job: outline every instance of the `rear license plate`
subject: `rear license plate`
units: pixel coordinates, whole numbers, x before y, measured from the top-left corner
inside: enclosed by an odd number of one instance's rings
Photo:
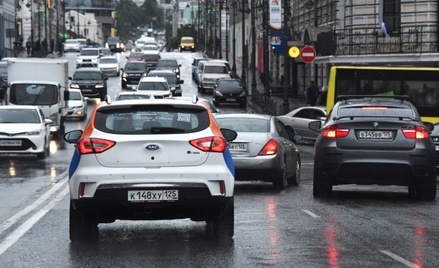
[[[362,139],[392,139],[392,131],[359,131],[359,138]]]
[[[128,191],[128,201],[131,202],[150,202],[171,201],[178,201],[178,190],[146,190],[142,191]]]
[[[20,140],[3,140],[1,141],[0,142],[0,146],[20,146],[22,145],[22,141]]]
[[[230,150],[235,151],[246,151],[247,149],[247,144],[243,143],[233,143],[229,144],[229,146]]]

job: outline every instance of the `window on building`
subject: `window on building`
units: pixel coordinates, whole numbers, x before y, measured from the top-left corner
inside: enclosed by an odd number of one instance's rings
[[[401,0],[384,0],[383,3],[383,20],[386,26],[387,33],[391,36],[397,35],[400,33],[401,19]]]

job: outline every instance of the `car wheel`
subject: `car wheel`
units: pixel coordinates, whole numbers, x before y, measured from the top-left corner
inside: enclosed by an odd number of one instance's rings
[[[294,174],[292,177],[288,179],[288,184],[294,185],[296,186],[300,184],[301,174],[301,162],[299,157],[296,163],[296,166]]]
[[[234,234],[234,201],[233,197],[229,197],[231,198],[226,198],[215,204],[210,218],[207,222],[206,229],[206,234],[208,238],[212,238],[215,240],[223,242],[231,241]]]
[[[416,192],[416,195],[417,199],[422,200],[431,201],[435,200],[436,196],[436,176],[433,177],[435,178],[428,178],[428,181],[421,183],[417,184],[415,188]]]
[[[279,176],[276,176],[273,182],[273,186],[277,189],[282,190],[286,188],[287,184],[287,175],[286,164],[285,161],[281,170],[278,175]]]
[[[316,169],[314,169],[313,188],[313,196],[317,198],[326,197],[330,197],[332,194],[332,185],[328,182],[324,180],[326,179],[323,174]]]
[[[95,220],[91,211],[83,211],[80,209],[74,209],[71,201],[70,200],[69,219],[69,237],[72,242],[84,242],[96,239],[98,232],[97,227],[97,223]]]
[[[44,145],[44,151],[42,153],[38,153],[37,156],[37,158],[43,160],[41,159],[46,159],[50,154],[50,149],[47,143],[47,140]]]

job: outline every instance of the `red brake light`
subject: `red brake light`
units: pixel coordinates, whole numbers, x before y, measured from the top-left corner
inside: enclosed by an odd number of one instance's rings
[[[221,153],[225,151],[227,143],[226,142],[224,138],[217,136],[214,136],[210,137],[206,137],[193,140],[189,141],[190,144],[196,148],[204,152],[217,152]]]
[[[272,139],[270,139],[265,145],[262,149],[258,154],[259,156],[274,155],[277,153],[278,148],[278,144],[276,140]]]
[[[366,107],[362,107],[363,110],[385,110],[388,108],[384,106],[368,106]]]
[[[404,129],[402,130],[403,134],[406,138],[411,139],[422,140],[430,138],[429,132],[428,129],[425,128],[420,126],[415,126],[414,128],[408,129]]]
[[[85,138],[78,141],[78,149],[81,154],[101,153],[109,149],[115,145],[116,143],[117,142],[113,141],[97,138]]]
[[[349,132],[349,129],[344,129],[340,128],[336,125],[330,125],[322,130],[322,136],[326,138],[342,138],[347,136]]]

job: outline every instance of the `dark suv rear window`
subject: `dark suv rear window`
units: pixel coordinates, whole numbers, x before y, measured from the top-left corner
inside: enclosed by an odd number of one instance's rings
[[[340,107],[338,111],[338,116],[342,117],[357,116],[366,117],[364,116],[377,117],[397,117],[412,118],[416,117],[412,109],[408,107],[404,107],[386,106],[381,105],[373,106],[368,105],[366,106],[356,106]]]
[[[120,134],[172,134],[197,132],[206,129],[209,125],[209,118],[207,110],[202,107],[185,107],[173,105],[135,105],[118,108],[116,107],[103,107],[97,111],[95,121],[95,126],[98,130],[109,133]]]

